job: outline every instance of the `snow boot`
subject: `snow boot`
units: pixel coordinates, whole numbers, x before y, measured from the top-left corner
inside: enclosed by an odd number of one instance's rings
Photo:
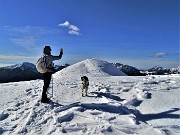
[[[50,101],[50,99],[48,98],[43,99],[45,98],[41,98],[41,102],[44,103],[49,103]]]

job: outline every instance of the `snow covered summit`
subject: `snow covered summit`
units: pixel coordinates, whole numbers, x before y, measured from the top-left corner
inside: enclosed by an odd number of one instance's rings
[[[113,66],[111,63],[104,61],[96,59],[89,59],[82,61],[72,65],[58,72],[54,75],[56,79],[57,78],[60,76],[71,76],[80,75],[97,76],[126,76],[126,74],[124,73],[119,69]]]
[[[42,77],[43,76],[39,73],[38,73],[34,64],[27,62],[23,62],[23,63],[10,66],[5,67],[1,67],[0,70],[0,83],[16,82],[19,81],[27,81],[37,79],[41,79]]]

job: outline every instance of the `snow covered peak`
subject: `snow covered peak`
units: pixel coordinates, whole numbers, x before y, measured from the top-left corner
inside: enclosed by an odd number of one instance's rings
[[[10,66],[0,68],[0,83],[15,82],[19,81],[23,81],[37,79],[41,79],[42,77],[43,76],[39,73],[38,73],[34,64],[27,62],[23,62],[23,63]]]
[[[23,63],[13,65],[4,67],[1,68],[3,69],[7,69],[11,70],[19,68],[29,68],[34,69],[35,67],[35,65],[31,63],[27,62],[23,62]]]
[[[160,66],[156,66],[152,68],[147,71],[157,71],[164,70],[164,68]]]
[[[125,76],[126,74],[124,73],[119,69],[113,66],[111,63],[104,61],[96,59],[88,59],[83,61],[82,61],[72,65],[56,73],[55,76],[57,79],[60,76],[64,76],[62,75],[69,76],[77,76],[81,75],[96,76]]]
[[[180,74],[180,66],[176,67],[178,68],[171,68],[170,70],[172,74]]]
[[[25,67],[34,68],[35,68],[35,65],[31,63],[27,62],[23,62],[21,65]]]
[[[142,75],[138,69],[134,67],[128,65],[124,65],[120,63],[112,63],[113,65],[114,66],[118,68],[123,72],[129,76],[141,76]]]

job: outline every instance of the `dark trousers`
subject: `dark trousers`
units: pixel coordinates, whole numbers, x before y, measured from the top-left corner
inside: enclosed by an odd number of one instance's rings
[[[51,72],[47,72],[43,74],[44,82],[43,90],[42,95],[42,99],[47,99],[47,93],[46,93],[49,87],[51,79],[52,73]]]

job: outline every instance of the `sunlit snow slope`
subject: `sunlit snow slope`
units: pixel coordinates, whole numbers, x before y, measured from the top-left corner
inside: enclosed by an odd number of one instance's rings
[[[96,59],[89,59],[82,61],[68,67],[60,71],[53,76],[57,78],[60,76],[75,76],[80,75],[78,76],[84,75],[95,76],[93,77],[98,76],[125,76],[126,74],[124,73],[119,69],[113,66],[112,64],[105,61],[100,60]]]

